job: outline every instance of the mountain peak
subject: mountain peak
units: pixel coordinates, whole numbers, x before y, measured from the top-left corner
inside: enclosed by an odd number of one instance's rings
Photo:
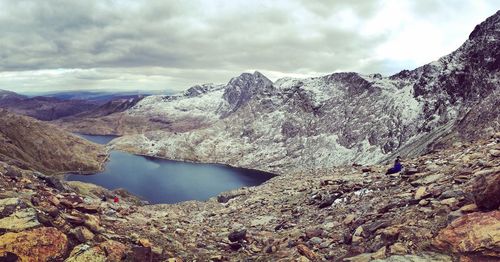
[[[223,117],[235,111],[242,106],[248,102],[256,93],[262,92],[269,91],[273,89],[273,82],[256,70],[253,74],[249,73],[242,73],[240,76],[232,78],[225,88],[225,91],[223,95],[225,102],[219,109],[219,111]]]
[[[500,10],[493,15],[489,17],[483,22],[477,25],[476,26],[469,36],[469,40],[471,40],[475,38],[487,36],[492,35],[494,36],[500,34]]]

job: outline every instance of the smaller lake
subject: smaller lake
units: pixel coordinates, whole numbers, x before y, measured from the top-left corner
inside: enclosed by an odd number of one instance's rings
[[[110,142],[112,140],[120,136],[106,135],[90,135],[75,133],[75,135],[76,135],[92,142],[99,144],[106,144]]]
[[[132,193],[139,196],[153,204],[162,203],[176,203],[189,200],[206,200],[223,192],[243,187],[259,185],[271,178],[272,174],[254,170],[235,168],[218,164],[204,164],[167,160],[130,154],[118,151],[111,151],[109,160],[104,171],[93,175],[87,175],[67,174],[66,181],[79,181],[96,184],[111,190],[119,188],[123,188]],[[105,144],[106,139],[94,140]]]

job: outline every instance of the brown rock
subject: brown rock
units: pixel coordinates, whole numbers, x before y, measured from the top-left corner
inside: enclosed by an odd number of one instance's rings
[[[247,234],[247,230],[245,229],[241,229],[243,230],[239,230],[231,232],[228,236],[228,239],[232,242],[236,242],[245,239]]]
[[[479,209],[486,211],[497,209],[500,205],[500,173],[495,173],[497,174],[483,175],[478,177],[474,182],[472,193],[474,197],[475,202]]]
[[[82,212],[87,213],[94,214],[99,212],[99,206],[97,205],[84,204],[82,203],[83,204],[78,204],[76,207],[76,209]]]
[[[98,217],[93,215],[86,215],[86,218],[84,222],[84,225],[89,228],[92,232],[97,233],[99,233],[103,231],[102,227],[100,225],[100,221]]]
[[[68,241],[66,235],[59,231],[58,229],[49,227],[44,227],[26,231],[19,233],[7,233],[1,236],[0,237],[0,255],[9,252],[14,254],[19,257],[23,261],[49,261],[61,259],[67,250]]]
[[[309,262],[310,261],[307,257],[303,256],[301,256],[298,258],[298,262]]]
[[[500,150],[495,149],[491,149],[489,152],[491,156],[496,157],[500,157]]]
[[[152,261],[152,252],[151,248],[147,247],[139,247],[135,246],[137,247],[133,247],[130,252],[129,251],[126,255],[125,261],[140,261],[145,262]]]
[[[362,226],[358,226],[360,227],[357,227],[353,235],[352,236],[351,242],[355,244],[361,242],[363,239],[362,235],[364,231],[364,228]]]
[[[426,187],[424,186],[419,187],[416,191],[414,199],[419,200],[423,198],[426,194]]]
[[[323,230],[319,228],[313,228],[315,229],[310,229],[306,230],[305,234],[308,240],[309,239],[310,239],[314,237],[321,237],[323,233]]]
[[[486,213],[480,213],[478,212],[465,215],[455,220],[447,227],[439,232],[433,243],[434,246],[441,250],[450,251],[454,253],[458,253],[477,254],[487,256],[492,256],[500,258],[500,211],[494,211]]]
[[[61,204],[66,207],[71,209],[75,207],[75,203],[72,202],[68,199],[64,198],[60,200],[60,204]]]
[[[400,244],[399,242],[394,244],[389,247],[389,252],[390,254],[394,254],[399,255],[406,254],[408,253],[408,249],[401,243]]]
[[[371,255],[372,259],[382,259],[386,257],[386,253],[387,249],[385,245],[384,247],[380,248],[380,249]]]
[[[126,250],[127,252],[127,247],[123,244],[117,241],[112,240],[108,240],[99,244],[99,247],[104,250],[107,255],[107,261],[111,262],[115,262],[122,261],[122,260],[125,256]]]
[[[50,196],[48,199],[53,205],[58,206],[60,205],[60,200],[56,197],[54,196]]]
[[[81,225],[85,223],[85,220],[83,218],[76,216],[65,214],[64,213],[63,218],[66,220],[70,223],[77,225]]]
[[[86,227],[80,226],[70,231],[74,235],[77,240],[83,243],[90,241],[94,238],[94,234],[89,230]]]
[[[459,201],[455,198],[448,198],[440,201],[441,204],[449,206],[451,209],[455,210],[457,206],[459,203]]]
[[[60,212],[59,213],[59,209],[55,206],[46,202],[42,202],[40,205],[40,209],[48,214],[52,217],[54,218],[58,216]]]
[[[468,204],[470,205],[465,205],[458,210],[465,213],[469,213],[478,211],[478,208],[476,204]]]
[[[346,258],[342,261],[359,262],[368,262],[373,260],[372,257],[372,253],[362,253],[364,254],[359,254],[359,255],[347,258]]]
[[[298,246],[297,244],[297,249],[300,254],[306,257],[310,260],[313,261],[317,261],[319,260],[319,256],[314,252],[308,248],[308,247],[303,244],[299,244]]]
[[[147,239],[146,238],[142,238],[138,240],[138,244],[144,247],[152,247],[152,246],[151,242]]]
[[[419,201],[419,205],[421,206],[425,206],[429,204],[429,201],[425,199],[423,199]]]
[[[347,215],[345,219],[343,221],[344,224],[347,225],[351,224],[356,218],[356,215],[352,214],[348,214],[350,215]]]
[[[83,244],[76,246],[71,252],[65,262],[104,262],[106,261],[106,255],[102,249],[96,246],[91,248],[87,245],[86,244]]]
[[[401,227],[400,225],[394,225],[396,226],[392,226],[382,229],[380,232],[383,238],[384,239],[388,241],[392,241],[397,239],[398,238],[400,233]]]
[[[0,230],[19,232],[27,229],[35,227],[40,226],[40,223],[37,218],[36,210],[32,208],[27,208],[29,209],[20,210],[14,213],[7,217],[0,219]]]

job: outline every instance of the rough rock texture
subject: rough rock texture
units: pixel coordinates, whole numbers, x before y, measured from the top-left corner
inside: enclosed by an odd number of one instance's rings
[[[145,98],[132,108],[124,112],[123,117],[141,119],[142,123],[165,123],[163,127],[149,125],[136,133],[116,140],[114,144],[115,148],[138,153],[174,159],[204,162],[215,162],[279,173],[310,170],[320,166],[325,168],[352,163],[371,164],[393,158],[397,154],[405,156],[416,156],[435,148],[443,148],[458,140],[470,140],[488,134],[478,130],[489,130],[493,132],[500,128],[499,96],[500,76],[500,29],[500,11],[478,26],[463,45],[454,52],[431,63],[410,71],[406,70],[389,77],[378,75],[362,75],[355,73],[335,73],[327,76],[305,79],[280,79],[273,83],[257,71],[253,74],[245,73],[232,79],[224,86],[207,85],[190,89],[187,93],[177,96],[153,96]]]
[[[464,215],[482,216],[484,222],[488,213],[477,213],[471,189],[482,174],[496,172],[500,159],[489,152],[500,148],[496,137],[489,140],[462,144],[414,159],[405,159],[402,163],[418,171],[385,176],[386,166],[357,167],[347,166],[330,169],[319,169],[304,173],[288,173],[275,177],[258,187],[246,188],[224,193],[222,198],[214,198],[206,202],[191,201],[172,205],[141,206],[125,220],[115,225],[118,233],[125,234],[130,227],[142,237],[147,236],[154,246],[160,246],[170,257],[180,257],[187,260],[221,260],[238,261],[248,259],[261,261],[320,260],[339,261],[353,257],[352,261],[367,261],[378,259],[389,261],[449,261],[460,258],[491,258],[496,242],[487,240],[482,227],[470,225],[479,238],[474,257],[469,251],[461,249],[442,249],[443,254],[428,254],[424,252],[437,249],[432,244],[436,238],[446,243],[455,243],[450,234],[437,236],[440,231]],[[489,218],[482,226],[492,232],[498,232],[499,223]],[[419,199],[415,199],[415,194],[422,187],[427,188]]]
[[[138,199],[125,196],[121,198],[120,205],[102,201],[101,197],[106,195],[109,199],[117,193],[92,185],[73,182],[69,184],[61,180],[62,188],[50,187],[38,172],[20,169],[0,161],[0,261],[54,261],[104,261],[149,261],[141,258],[148,257],[158,259],[159,254],[155,254],[149,249],[143,250],[136,239],[128,237],[136,230],[128,227],[128,233],[121,235],[116,235],[111,229],[118,220],[124,220],[128,213],[137,208]],[[8,175],[14,171],[16,176]]]
[[[79,171],[93,171],[100,170],[107,157],[107,153],[104,147],[87,141],[76,136],[65,132],[53,125],[38,121],[28,117],[13,114],[0,109],[0,161],[3,161],[20,166],[46,172]]]
[[[412,171],[385,176],[386,166],[344,166],[331,169],[317,169],[306,172],[288,173],[272,178],[260,186],[240,189],[224,193],[205,202],[191,201],[170,205],[157,205],[141,206],[139,201],[122,193],[119,203],[102,202],[100,197],[119,194],[96,186],[78,182],[60,182],[62,186],[53,186],[38,172],[21,169],[0,161],[0,220],[5,224],[0,231],[0,259],[15,259],[21,257],[28,261],[38,258],[42,260],[96,261],[314,261],[448,261],[461,258],[475,261],[479,259],[496,258],[498,251],[498,211],[479,213],[472,194],[479,177],[497,173],[500,159],[495,152],[499,149],[500,134],[490,139],[461,144],[414,159],[403,159],[403,163]],[[439,248],[441,253],[428,253]],[[28,219],[6,219],[15,217]],[[414,197],[419,192],[419,200]]]
[[[57,229],[52,227],[42,227],[35,229],[18,233],[7,233],[0,236],[0,257],[7,252],[13,253],[14,254],[23,261],[51,261],[62,258],[66,254],[68,242],[66,235],[65,235]]]
[[[447,227],[440,231],[433,244],[438,248],[444,251],[450,251],[456,253],[463,253],[469,256],[496,257],[496,259],[500,260],[500,211],[490,211],[492,212],[482,213],[478,212],[465,215],[455,220]]]
[[[473,193],[476,204],[480,209],[488,211],[496,209],[500,207],[500,169],[496,169],[489,173],[483,173],[477,180],[473,189]]]
[[[0,219],[0,230],[5,230],[17,232],[20,231],[39,226],[40,224],[36,216],[36,210],[30,208],[15,212],[9,216]]]

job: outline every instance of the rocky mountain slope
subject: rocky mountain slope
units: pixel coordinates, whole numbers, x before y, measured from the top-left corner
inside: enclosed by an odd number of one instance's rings
[[[408,167],[405,173],[385,176],[385,166],[346,166],[307,173],[288,173],[273,178],[261,186],[246,188],[224,193],[206,202],[191,201],[172,205],[155,205],[141,206],[137,200],[122,191],[110,192],[99,187],[77,182],[51,184],[39,173],[21,169],[0,161],[0,261],[15,261],[20,258],[24,261],[304,261],[496,261],[500,259],[500,143],[500,132],[489,139],[457,144],[450,148],[413,159],[405,159],[403,163]],[[121,202],[102,201],[101,196],[120,195]]]
[[[223,86],[211,85],[195,86],[179,96],[149,96],[124,113],[122,117],[138,119],[147,127],[116,140],[114,146],[123,150],[173,159],[206,162],[216,162],[279,173],[334,166],[351,163],[374,163],[391,158],[397,154],[405,156],[417,156],[434,148],[443,147],[455,140],[471,140],[484,133],[477,130],[488,129],[490,133],[500,129],[499,95],[500,77],[500,11],[475,28],[465,43],[454,52],[438,60],[413,70],[405,70],[388,78],[378,74],[336,73],[327,76],[305,79],[280,79],[273,83],[259,72],[242,74]],[[164,123],[163,127],[153,126],[146,123]]]
[[[17,115],[4,110],[0,109],[0,160],[27,169],[33,169],[38,171],[51,172],[76,171],[88,172],[100,170],[107,157],[107,153],[105,148],[99,145],[89,142],[74,135],[65,132],[50,124],[38,121],[29,117]]]

